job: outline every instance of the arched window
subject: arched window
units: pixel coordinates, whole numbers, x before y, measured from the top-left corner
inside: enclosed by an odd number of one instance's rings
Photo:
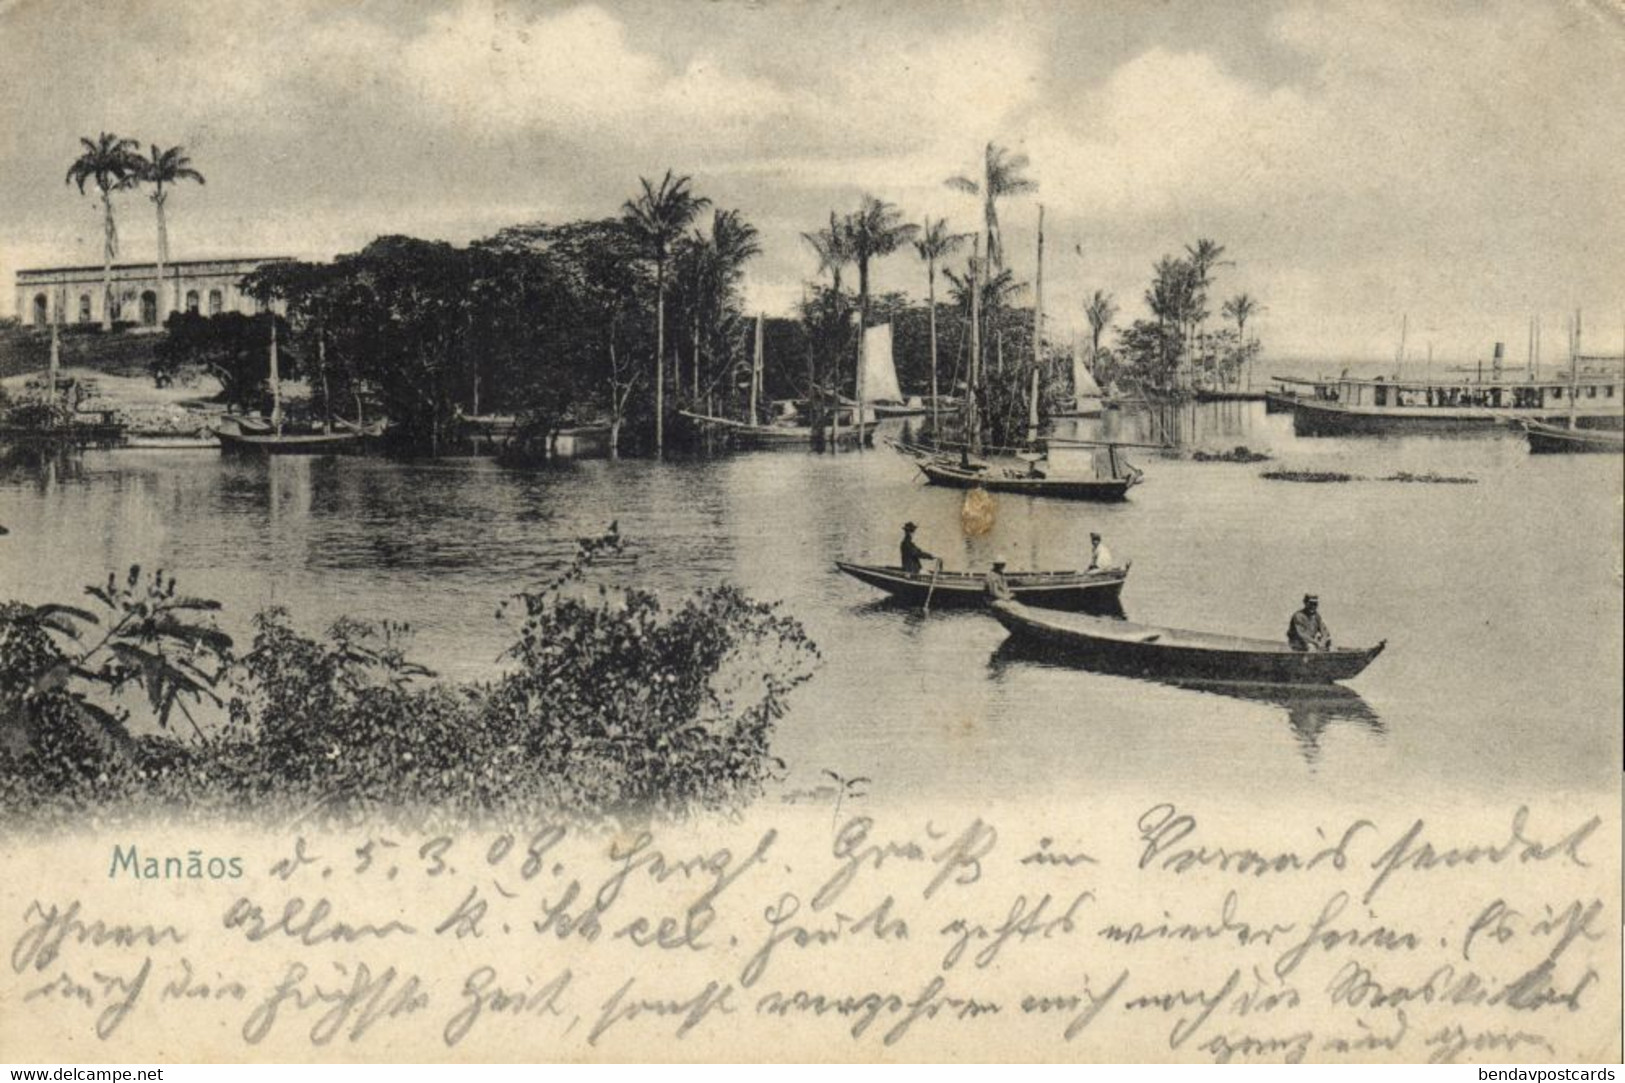
[[[44,327],[48,325],[49,319],[49,301],[46,293],[40,293],[35,296],[33,304],[33,322],[36,327]]]
[[[147,289],[140,294],[140,319],[142,324],[149,326],[155,325],[158,321],[158,302],[156,292]]]
[[[213,316],[221,314],[223,307],[223,298],[222,291],[218,289],[211,289],[208,293],[208,315]]]
[[[200,303],[199,295],[196,290],[188,290],[185,295],[185,311],[189,314],[198,314]]]
[[[78,315],[78,321],[81,323],[87,323],[91,321],[92,317],[92,302],[90,293],[82,293],[79,298]]]

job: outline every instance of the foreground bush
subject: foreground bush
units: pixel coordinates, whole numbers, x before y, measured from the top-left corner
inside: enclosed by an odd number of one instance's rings
[[[795,620],[728,587],[708,588],[668,609],[653,593],[593,583],[596,566],[617,563],[622,541],[613,533],[583,542],[576,559],[554,583],[514,596],[522,621],[504,676],[481,684],[447,685],[405,656],[403,627],[341,620],[319,639],[300,633],[284,610],[260,613],[251,647],[239,655],[222,632],[182,618],[215,603],[176,596],[173,579],[147,583],[134,568],[125,585],[91,588],[106,614],[65,607],[0,606],[0,814],[43,822],[141,814],[161,809],[277,818],[369,816],[483,818],[547,811],[584,814],[678,812],[748,801],[781,765],[770,753],[771,734],[792,690],[810,677],[819,653]]]

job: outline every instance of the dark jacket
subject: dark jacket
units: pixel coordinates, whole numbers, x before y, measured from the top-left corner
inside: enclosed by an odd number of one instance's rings
[[[907,573],[916,574],[921,571],[923,561],[936,559],[933,555],[924,550],[915,543],[911,534],[905,534],[900,547],[902,569]]]

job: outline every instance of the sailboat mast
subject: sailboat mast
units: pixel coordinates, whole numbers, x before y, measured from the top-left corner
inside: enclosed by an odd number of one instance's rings
[[[276,317],[275,310],[268,310],[271,328],[269,351],[269,384],[272,397],[272,409],[271,422],[278,436],[282,434],[282,414],[280,390],[278,347]]]
[[[1581,348],[1582,328],[1582,319],[1581,310],[1576,309],[1572,342],[1570,369],[1568,417],[1568,427],[1571,431],[1576,428],[1576,406],[1578,365]]]
[[[756,320],[752,376],[750,390],[749,423],[753,425],[758,423],[759,415],[759,401],[762,389],[763,373],[763,315],[759,313]]]
[[[978,414],[977,392],[981,382],[981,337],[980,333],[981,311],[980,299],[981,287],[980,265],[981,259],[980,236],[973,240],[973,253],[970,266],[971,308],[969,379],[967,390],[968,441],[972,452],[979,455],[982,449],[980,420]]]
[[[57,399],[60,364],[60,338],[59,334],[60,316],[60,307],[51,323],[51,331],[49,361],[47,402],[54,406]]]
[[[1401,367],[1404,360],[1408,327],[1408,314],[1403,314],[1400,342],[1396,358],[1394,377],[1396,381],[1400,378]]]
[[[1043,303],[1044,207],[1041,203],[1038,208],[1037,253],[1037,266],[1035,280],[1035,307],[1033,331],[1033,354],[1035,369],[1043,366],[1043,332],[1044,310]]]

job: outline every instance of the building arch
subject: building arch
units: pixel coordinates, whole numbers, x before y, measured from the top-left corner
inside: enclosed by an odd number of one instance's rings
[[[140,295],[140,322],[146,326],[155,326],[158,322],[158,300],[156,292],[152,290],[143,290]]]
[[[33,298],[33,322],[36,327],[46,327],[49,322],[49,299],[46,293],[40,292]]]
[[[186,291],[185,298],[185,311],[189,314],[198,314],[200,306],[200,300],[198,291],[194,289]]]
[[[220,315],[223,309],[223,295],[221,289],[215,288],[208,291],[208,315],[213,316]]]
[[[92,319],[92,299],[90,293],[80,293],[78,305],[78,322],[83,323],[89,323]]]

